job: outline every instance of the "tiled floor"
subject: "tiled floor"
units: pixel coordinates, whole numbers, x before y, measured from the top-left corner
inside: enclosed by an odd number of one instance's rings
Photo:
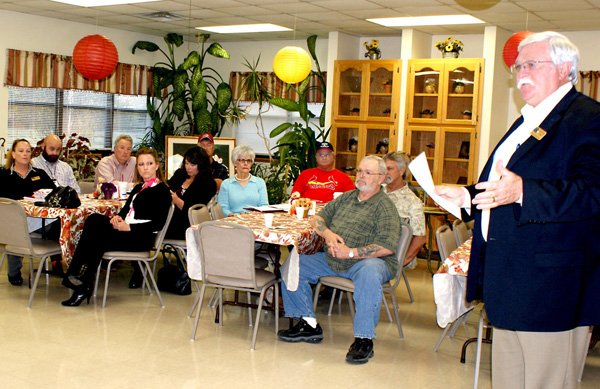
[[[466,365],[459,362],[460,349],[465,339],[475,334],[476,313],[469,321],[466,329],[459,329],[454,339],[446,339],[436,354],[432,349],[441,331],[436,325],[431,280],[424,263],[408,273],[417,302],[410,304],[403,284],[398,291],[400,310],[405,336],[404,340],[399,339],[395,325],[388,322],[384,312],[377,330],[378,337],[375,343],[375,356],[368,364],[356,366],[345,363],[344,356],[352,340],[352,326],[346,302],[336,309],[330,318],[326,316],[327,302],[321,302],[317,315],[325,333],[325,340],[320,344],[290,344],[277,341],[274,332],[274,319],[272,313],[264,312],[255,352],[249,349],[252,329],[248,327],[247,310],[234,307],[225,307],[224,327],[213,324],[214,310],[203,310],[197,341],[190,341],[192,320],[186,316],[193,298],[164,294],[166,307],[161,309],[155,296],[127,289],[128,266],[119,271],[112,281],[106,309],[100,308],[101,300],[76,308],[63,308],[59,302],[68,297],[68,291],[59,285],[59,278],[52,278],[49,288],[42,284],[35,297],[32,309],[25,308],[29,291],[26,286],[14,287],[9,285],[3,268],[0,281],[0,388],[282,388],[363,388],[471,388],[473,380],[474,350],[469,348]],[[600,347],[588,356],[581,388],[597,388],[600,382]],[[484,345],[480,382],[480,388],[490,388],[490,360],[489,345]],[[281,319],[281,327],[287,327],[287,320]]]

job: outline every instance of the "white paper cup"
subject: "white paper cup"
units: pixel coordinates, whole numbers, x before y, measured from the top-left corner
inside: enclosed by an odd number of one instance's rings
[[[297,219],[302,220],[304,217],[305,208],[303,207],[296,207],[296,215]]]
[[[118,183],[118,188],[119,194],[121,199],[125,199],[127,196],[128,186],[128,182],[124,182],[120,181]]]
[[[339,197],[339,196],[343,194],[343,192],[334,192],[333,194],[333,198],[335,199]]]
[[[264,220],[265,226],[269,228],[273,226],[274,214],[272,213],[265,213],[264,216]]]

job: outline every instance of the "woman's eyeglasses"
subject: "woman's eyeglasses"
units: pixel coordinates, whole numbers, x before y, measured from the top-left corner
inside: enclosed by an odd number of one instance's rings
[[[252,164],[253,162],[253,160],[251,159],[237,159],[237,162],[241,164]]]

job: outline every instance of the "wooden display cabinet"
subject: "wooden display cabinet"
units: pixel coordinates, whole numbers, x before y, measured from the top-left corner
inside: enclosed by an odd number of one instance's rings
[[[336,156],[336,168],[344,171],[353,176],[357,165],[364,156],[377,153],[377,145],[381,146],[378,154],[382,155],[389,150],[396,150],[397,140],[397,129],[400,81],[400,72],[401,60],[337,60],[335,64],[333,92],[333,113],[331,141],[335,148]],[[388,140],[387,147],[383,147],[384,138]]]
[[[477,159],[479,134],[483,63],[483,59],[420,59],[409,61],[407,108],[404,148],[413,158],[422,152],[426,153],[435,184],[466,184],[474,182]]]

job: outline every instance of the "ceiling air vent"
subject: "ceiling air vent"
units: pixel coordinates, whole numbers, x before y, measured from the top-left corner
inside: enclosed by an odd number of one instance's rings
[[[141,17],[154,20],[157,21],[167,22],[172,21],[183,20],[186,18],[183,16],[164,11],[157,11],[159,12],[145,13],[140,15]]]

